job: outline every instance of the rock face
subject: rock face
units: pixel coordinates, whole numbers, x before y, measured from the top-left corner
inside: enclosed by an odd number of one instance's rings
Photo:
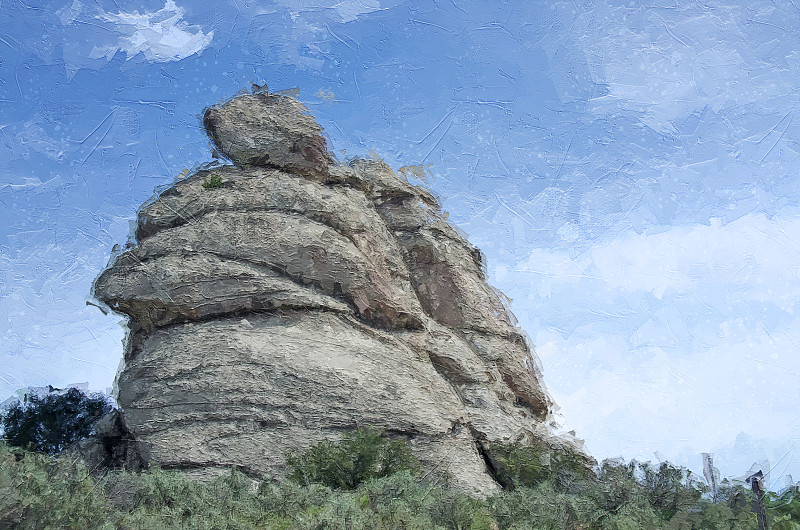
[[[273,166],[310,177],[324,178],[327,172],[329,159],[321,128],[307,112],[303,105],[295,99],[262,91],[249,95],[243,95],[230,101],[223,107],[211,107],[205,112],[204,123],[209,134],[221,152],[239,166]]]
[[[577,448],[573,442],[552,436],[546,426],[552,405],[527,342],[496,291],[487,284],[481,254],[448,223],[432,193],[408,183],[380,160],[357,160],[338,166],[328,156],[321,129],[296,99],[263,93],[241,96],[207,110],[203,121],[215,145],[235,164],[202,171],[180,181],[140,209],[136,235],[138,245],[125,251],[95,280],[94,295],[111,308],[130,317],[123,371],[117,376],[118,402],[146,463],[210,474],[234,465],[255,477],[278,478],[284,474],[285,455],[358,426],[375,426],[406,440],[432,475],[448,476],[452,484],[466,491],[484,495],[497,488],[485,450],[493,441],[521,439],[557,450]],[[210,177],[221,178],[221,187],[208,186]]]

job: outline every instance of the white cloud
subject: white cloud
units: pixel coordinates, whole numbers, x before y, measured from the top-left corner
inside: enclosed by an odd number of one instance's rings
[[[592,251],[592,260],[598,276],[612,289],[648,291],[658,298],[662,298],[668,289],[674,295],[695,295],[732,293],[736,298],[772,304],[790,314],[800,298],[800,244],[800,219],[768,219],[762,214],[749,214],[726,225],[715,219],[707,226],[677,227],[656,235],[633,235]]]
[[[63,185],[63,180],[59,175],[43,182],[40,178],[21,177],[22,183],[6,182],[0,182],[0,191],[8,190],[13,191],[35,190],[40,191],[46,190],[51,191],[56,190]],[[9,176],[3,176],[4,181]]]
[[[31,120],[25,122],[21,125],[21,129],[17,134],[18,146],[22,153],[22,157],[29,157],[32,151],[42,154],[56,161],[62,161],[71,148],[68,142],[63,139],[51,137],[42,125],[44,121],[38,115]]]
[[[800,296],[800,218],[768,220],[763,214],[749,214],[725,225],[718,219],[712,219],[709,225],[680,226],[652,235],[631,233],[606,245],[595,246],[574,259],[565,251],[534,250],[525,264],[515,267],[513,271],[532,273],[539,291],[544,297],[567,284],[576,284],[582,280],[601,280],[607,291],[647,292],[661,300],[667,292],[673,295],[698,294],[729,291],[754,301],[773,303],[782,310],[791,313]]]
[[[345,0],[335,4],[333,7],[341,17],[344,23],[346,22],[357,19],[360,15],[380,10],[380,2],[377,0]]]
[[[183,21],[184,9],[177,6],[173,0],[167,0],[163,8],[155,12],[146,12],[141,14],[137,11],[130,13],[101,13],[97,18],[115,25],[115,29],[121,35],[115,45],[94,47],[89,56],[93,59],[104,57],[110,60],[117,51],[125,51],[129,60],[141,52],[148,61],[157,62],[178,61],[201,51],[211,44],[213,31],[206,33],[198,26],[190,25]]]
[[[502,265],[493,270],[493,282],[514,299],[513,308],[523,327],[531,334],[544,368],[545,382],[559,407],[566,428],[575,429],[595,456],[652,459],[655,451],[682,465],[694,465],[691,456],[729,446],[740,433],[771,440],[768,445],[776,448],[788,440],[800,438],[800,416],[795,405],[800,397],[800,370],[796,363],[800,350],[800,216],[768,218],[762,214],[749,214],[727,224],[715,219],[708,225],[677,226],[649,236],[631,233],[603,246],[598,244],[575,256],[561,250],[537,249],[518,265]],[[724,473],[737,474],[744,460],[732,460]],[[798,475],[800,462],[796,460],[786,469]]]
[[[58,10],[56,12],[62,25],[67,25],[73,23],[83,10],[85,8],[79,0],[74,0],[71,5],[65,6]]]
[[[342,22],[349,22],[356,19],[362,15],[383,9],[379,0],[276,0],[280,3],[289,8],[295,17],[306,11],[334,10],[340,18]]]
[[[699,356],[676,356],[675,352],[655,347],[632,351],[616,336],[596,338],[572,336],[567,338],[543,330],[533,340],[544,345],[549,355],[543,359],[545,379],[557,404],[566,429],[575,429],[579,437],[584,438],[590,451],[599,459],[620,456],[648,461],[658,452],[674,463],[688,465],[702,452],[716,452],[728,445],[741,433],[766,439],[768,446],[780,446],[791,440],[800,438],[800,423],[796,408],[800,377],[793,364],[792,342],[800,339],[800,333],[787,329],[790,336],[771,344],[769,335],[762,335],[761,342],[737,343],[733,341],[720,344]],[[724,472],[728,476],[742,473],[746,469],[743,459],[731,459]],[[796,460],[781,472],[798,473],[800,461]],[[757,454],[752,452],[742,456],[752,458]],[[787,328],[796,327],[796,320]]]
[[[771,98],[791,95],[797,83],[788,72],[796,52],[785,38],[786,32],[797,24],[797,11],[787,4],[786,10],[773,8],[756,11],[728,2],[686,3],[667,9],[650,5],[621,7],[598,3],[592,10],[576,15],[574,27],[593,79],[608,88],[607,94],[591,99],[592,111],[602,116],[623,111],[637,111],[645,124],[661,133],[674,131],[673,121],[686,118],[699,109],[707,107],[717,112],[726,107],[760,103]]]

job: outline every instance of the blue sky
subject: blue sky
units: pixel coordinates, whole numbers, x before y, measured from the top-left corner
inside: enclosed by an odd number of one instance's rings
[[[125,244],[138,206],[184,171],[212,159],[199,119],[203,109],[256,82],[274,89],[300,88],[300,96],[325,129],[330,148],[339,159],[375,152],[395,167],[430,163],[428,185],[440,195],[451,218],[487,256],[491,282],[512,299],[511,308],[535,345],[564,428],[576,430],[594,456],[668,460],[700,471],[700,452],[712,452],[723,475],[742,476],[755,461],[769,460],[773,485],[782,486],[786,472],[800,479],[800,306],[800,118],[794,117],[800,95],[800,5],[791,0],[735,2],[668,1],[466,2],[453,0],[87,1],[0,0],[0,399],[23,386],[88,382],[93,390],[110,388],[120,362],[124,332],[119,318],[85,305],[92,281],[108,261],[113,244]]]

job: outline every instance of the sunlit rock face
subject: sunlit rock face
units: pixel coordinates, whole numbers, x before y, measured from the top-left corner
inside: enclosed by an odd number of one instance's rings
[[[240,96],[206,111],[204,122],[217,148],[234,162],[181,180],[139,210],[135,245],[119,255],[95,282],[95,297],[130,319],[124,366],[117,379],[118,401],[148,463],[209,475],[234,465],[255,477],[280,478],[285,472],[285,455],[359,426],[375,426],[406,440],[432,475],[447,475],[454,486],[481,495],[497,489],[484,453],[492,441],[521,439],[555,449],[574,448],[574,442],[550,435],[546,425],[552,407],[531,349],[495,290],[487,284],[481,254],[446,219],[432,193],[399,177],[381,160],[354,160],[348,165],[335,165],[328,154],[321,130],[297,99],[265,93]]]

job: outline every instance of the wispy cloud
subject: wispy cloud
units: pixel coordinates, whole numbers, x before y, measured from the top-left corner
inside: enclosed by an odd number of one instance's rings
[[[342,22],[349,22],[356,19],[362,15],[383,9],[379,0],[276,0],[281,4],[285,5],[295,17],[300,15],[303,12],[328,10],[336,13]]]
[[[43,120],[38,116],[33,119],[21,124],[20,130],[17,134],[18,149],[24,152],[23,156],[29,157],[31,152],[35,152],[57,161],[63,161],[65,153],[69,151],[71,147],[64,139],[54,137],[49,134],[43,126]]]
[[[50,191],[58,189],[63,183],[63,179],[59,176],[57,176],[45,181],[38,178],[24,177],[17,180],[22,180],[22,182],[3,182],[7,177],[0,179],[0,191],[12,191],[35,190],[41,191],[45,190]]]
[[[155,62],[177,61],[200,52],[210,45],[213,37],[213,30],[206,33],[197,25],[190,25],[182,19],[185,11],[172,0],[167,0],[163,9],[154,12],[112,13],[102,13],[96,18],[113,24],[120,37],[114,45],[94,47],[90,54],[90,59],[103,57],[110,59],[119,51],[124,51],[130,59],[141,53],[148,61]]]
[[[709,3],[679,3],[669,8],[631,3],[627,6],[598,3],[591,10],[575,14],[575,27],[594,81],[605,86],[608,91],[591,99],[592,110],[601,116],[627,110],[641,114],[641,120],[656,131],[673,132],[674,120],[685,119],[697,110],[707,107],[717,113],[727,107],[737,107],[791,94],[798,86],[788,71],[797,63],[797,53],[789,36],[797,23],[800,12],[790,4],[774,4],[753,9],[736,2],[721,1]],[[575,9],[570,2],[560,4],[563,9]]]

